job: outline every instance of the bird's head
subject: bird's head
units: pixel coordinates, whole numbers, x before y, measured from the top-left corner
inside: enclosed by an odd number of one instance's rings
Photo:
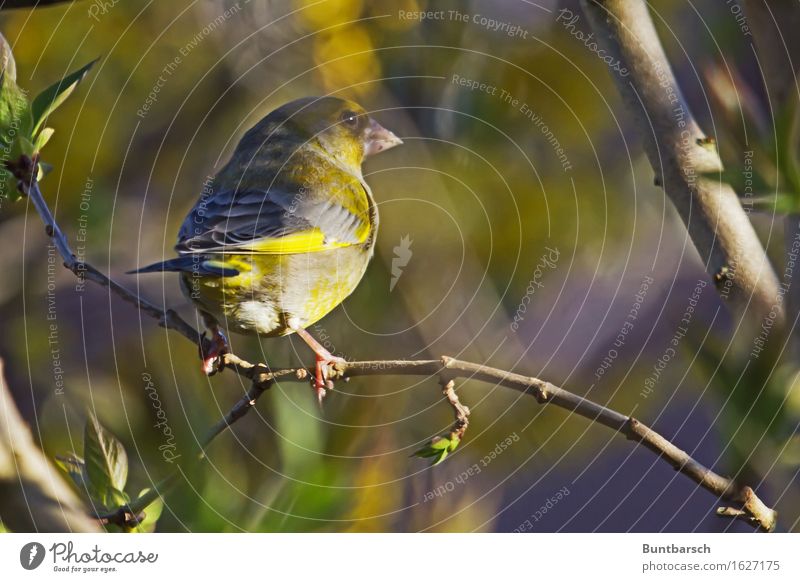
[[[376,121],[358,104],[348,100],[332,97],[310,97],[289,102],[273,112],[270,116],[282,121],[286,126],[300,132],[310,140],[316,141],[329,154],[346,164],[359,168],[365,158],[403,143],[395,134],[382,126]]]

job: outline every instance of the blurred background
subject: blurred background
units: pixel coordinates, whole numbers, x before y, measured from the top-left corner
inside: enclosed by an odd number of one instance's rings
[[[101,58],[72,98],[49,122],[57,130],[44,155],[54,169],[42,182],[42,190],[78,254],[119,281],[197,322],[173,275],[132,277],[124,271],[171,256],[177,230],[207,178],[221,168],[244,131],[275,107],[299,96],[333,94],[357,100],[406,144],[369,160],[363,169],[379,204],[381,223],[376,254],[360,287],[342,306],[309,330],[337,355],[350,359],[457,357],[539,377],[642,420],[721,474],[740,476],[780,512],[781,529],[794,530],[800,513],[796,432],[800,406],[791,369],[777,367],[767,352],[742,372],[753,334],[741,339],[675,212],[658,187],[605,65],[575,31],[591,34],[583,15],[568,28],[563,8],[581,14],[575,2],[364,0],[198,0],[103,2],[86,0],[43,9],[1,12],[0,28],[15,51],[18,83],[34,93],[94,58]],[[307,384],[283,382],[265,394],[251,413],[210,445],[206,462],[186,473],[167,501],[157,531],[750,531],[748,526],[713,516],[718,500],[651,454],[602,427],[499,386],[470,381],[457,384],[462,401],[472,409],[471,425],[460,448],[437,468],[409,455],[453,422],[435,377],[372,377],[339,383],[320,411]],[[18,405],[49,455],[80,450],[87,409],[124,442],[130,458],[130,490],[146,488],[197,453],[198,439],[248,388],[232,373],[203,377],[195,346],[90,283],[82,289],[54,256],[36,214],[23,202],[0,209],[0,322],[0,352]],[[738,143],[745,108],[756,121],[766,105],[751,44],[728,5],[711,0],[684,3],[652,1],[653,17],[677,76],[703,128],[718,139],[726,164],[739,169],[755,145]],[[232,348],[243,358],[279,367],[312,363],[311,353],[295,338],[263,339],[233,335]],[[780,222],[767,214],[752,216],[762,238],[780,266]],[[419,19],[422,10],[439,10],[441,19]]]

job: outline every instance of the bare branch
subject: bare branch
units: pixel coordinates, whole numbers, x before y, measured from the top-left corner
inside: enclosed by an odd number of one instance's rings
[[[577,395],[543,380],[479,364],[464,361],[445,356],[438,360],[387,360],[338,363],[331,367],[330,378],[335,379],[377,375],[420,375],[434,377],[444,375],[451,379],[446,381],[443,391],[456,412],[456,426],[466,429],[469,410],[459,402],[454,390],[453,378],[467,378],[501,385],[531,395],[541,404],[549,403],[576,413],[590,420],[611,428],[654,452],[705,489],[734,505],[718,515],[732,516],[734,511],[743,511],[752,523],[765,531],[772,531],[776,525],[777,513],[762,502],[748,486],[740,486],[732,479],[719,475],[703,465],[661,435],[639,421]],[[292,368],[269,372],[263,364],[251,364],[230,353],[223,356],[225,366],[253,382],[253,386],[222,420],[213,427],[203,442],[205,447],[219,434],[243,416],[254,406],[259,396],[275,381],[305,381],[311,372],[304,368]]]
[[[759,324],[773,310],[778,314],[775,323],[783,324],[785,315],[778,298],[778,280],[755,232],[733,189],[712,176],[722,171],[722,164],[713,139],[707,138],[696,122],[676,80],[659,39],[644,0],[582,0],[582,4],[600,44],[630,73],[625,76],[615,74],[614,79],[644,141],[644,148],[655,173],[656,183],[661,186],[680,214],[707,270],[722,296],[739,315],[747,315]]]
[[[504,386],[533,396],[540,404],[548,404],[565,409],[610,428],[643,445],[663,458],[675,468],[715,495],[733,505],[720,515],[730,516],[737,511],[743,511],[763,532],[775,529],[777,513],[758,499],[751,488],[739,486],[731,479],[718,475],[695,460],[658,433],[636,420],[543,380],[483,365],[445,356],[437,360],[388,360],[336,363],[330,365],[329,378],[333,380],[362,376],[419,375],[439,378],[445,395],[457,415],[453,431],[466,430],[469,409],[461,404],[455,392],[453,379],[464,378]],[[262,363],[253,364],[229,353],[222,356],[222,369],[228,368],[252,382],[251,388],[211,430],[203,441],[204,448],[251,409],[261,395],[276,381],[304,381],[313,376],[307,368],[292,368],[273,371]],[[87,264],[86,271],[98,274],[90,279],[106,287],[169,328],[177,330],[192,341],[198,341],[199,334],[174,312],[161,309],[140,299]],[[47,233],[53,237],[65,261],[65,266],[74,272],[75,261],[66,239],[54,220],[35,180],[24,180],[20,182],[20,191],[29,196],[45,222]],[[142,511],[177,480],[177,472],[170,475],[143,497],[114,513],[97,518],[112,523],[127,523],[129,519],[137,519]]]
[[[110,289],[117,296],[158,321],[160,326],[174,330],[195,343],[199,343],[201,339],[200,333],[184,320],[172,309],[164,309],[142,298],[111,279],[91,265],[77,259],[68,241],[55,220],[43,197],[37,181],[30,178],[31,167],[27,162],[16,165],[9,165],[9,169],[15,172],[20,181],[18,185],[20,191],[30,199],[45,225],[45,232],[52,240],[63,260],[64,267],[71,271],[81,280],[89,280]]]

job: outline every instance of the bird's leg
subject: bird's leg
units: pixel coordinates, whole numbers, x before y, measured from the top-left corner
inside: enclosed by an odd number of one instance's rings
[[[210,376],[216,373],[221,367],[221,356],[229,352],[229,347],[226,336],[220,331],[218,323],[214,318],[203,312],[203,318],[206,326],[211,335],[209,339],[206,338],[206,332],[202,333],[199,349],[203,373]]]
[[[328,378],[328,365],[334,363],[346,363],[344,359],[333,355],[323,346],[306,330],[300,327],[294,328],[294,330],[298,335],[315,353],[316,357],[316,361],[314,385],[318,400],[321,403],[326,394],[326,388],[332,388],[332,383]]]

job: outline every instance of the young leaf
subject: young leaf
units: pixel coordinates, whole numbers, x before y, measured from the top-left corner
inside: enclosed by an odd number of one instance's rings
[[[439,464],[444,461],[444,460],[448,455],[449,454],[447,449],[442,449],[439,453],[438,458],[433,462],[431,466],[435,466]]]
[[[17,85],[13,78],[3,70],[0,74],[0,144],[5,148],[10,147],[17,137],[29,135],[32,122],[30,107],[26,95]]]
[[[41,161],[40,161],[38,165],[38,176],[36,180],[41,181],[43,177],[50,173],[53,169],[53,166],[51,164]]]
[[[16,79],[16,69],[15,60],[10,46],[4,36],[0,33],[0,70],[11,79],[15,81]]]
[[[80,491],[85,492],[89,495],[89,483],[84,460],[73,453],[68,453],[65,455],[57,455],[55,459],[57,466],[63,470],[73,481]]]
[[[757,195],[751,198],[751,203],[754,210],[769,213],[775,213],[780,215],[797,214],[800,210],[800,199],[796,194],[785,192],[776,192],[764,195]]]
[[[85,460],[77,455],[71,452],[64,455],[57,455],[55,458],[56,465],[64,471],[72,479],[79,491],[95,504],[100,505],[105,509],[106,505],[107,490],[98,490],[91,481],[88,476]]]
[[[0,72],[0,150],[3,162],[16,161],[27,144],[22,142],[29,133],[31,122],[30,108],[25,94],[16,84],[10,71],[6,69]],[[16,179],[2,166],[0,173],[0,197],[5,197],[13,202],[21,198],[16,186]]]
[[[447,457],[449,453],[455,450],[461,440],[456,437],[452,438],[440,436],[436,436],[428,444],[413,453],[413,456],[424,458],[434,458],[431,466],[435,466],[442,462]]]
[[[107,491],[106,506],[109,510],[115,510],[130,503],[130,497],[123,491],[119,490],[114,487],[112,487]]]
[[[31,134],[35,136],[48,116],[60,106],[71,94],[92,67],[99,59],[95,59],[51,86],[35,97],[31,106],[34,127]]]
[[[783,161],[784,173],[796,196],[800,196],[800,159],[798,159],[797,149],[800,144],[800,100],[790,92],[786,102],[778,111],[775,126],[775,132],[777,140],[778,158]]]
[[[157,521],[162,513],[164,505],[162,498],[159,497],[144,509],[145,517],[144,519],[133,531],[137,533],[151,533],[155,530]],[[145,489],[140,492],[138,497],[140,498],[148,493],[150,489]]]
[[[46,127],[41,129],[33,144],[35,152],[39,152],[48,142],[54,133],[54,128]]]
[[[434,437],[431,442],[430,447],[435,450],[447,449],[450,445],[450,440],[445,437]]]
[[[450,440],[448,448],[447,447],[448,452],[453,452],[457,448],[460,443],[460,438],[456,437],[458,436],[453,436]]]
[[[5,168],[0,167],[0,199],[7,198],[14,203],[20,196],[16,186],[16,180],[12,173]]]
[[[121,442],[101,425],[94,415],[90,414],[85,427],[84,438],[84,454],[88,478],[94,489],[100,493],[98,501],[107,507],[117,504],[122,497],[118,494],[123,491],[127,480],[128,468],[128,461],[126,452]]]
[[[426,446],[414,452],[411,456],[416,456],[422,458],[432,457],[438,455],[439,451],[431,448],[430,446],[426,445]]]
[[[10,149],[10,159],[17,160],[23,155],[30,157],[35,153],[35,145],[27,138],[19,134],[14,141]]]

